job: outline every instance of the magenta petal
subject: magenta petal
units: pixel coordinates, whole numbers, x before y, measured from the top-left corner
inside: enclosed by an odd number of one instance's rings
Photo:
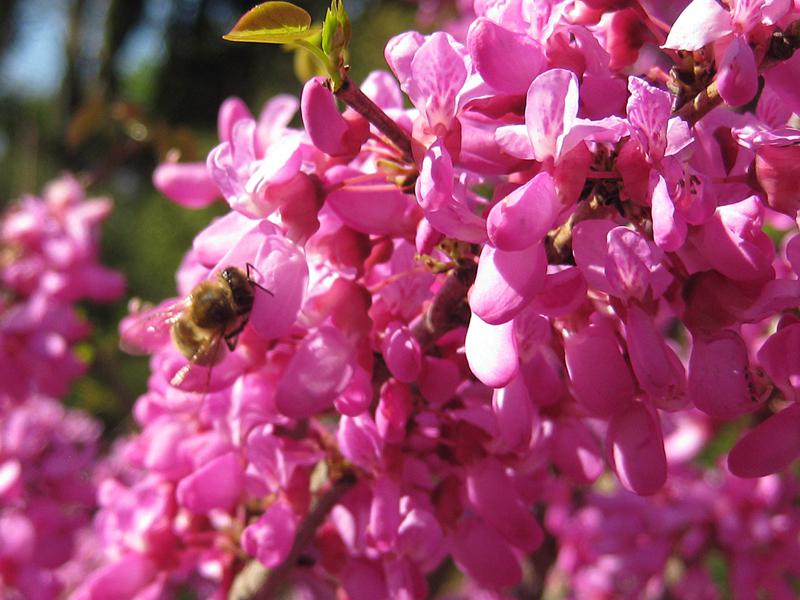
[[[393,546],[396,540],[401,518],[400,511],[400,487],[388,477],[384,476],[378,478],[373,484],[373,497],[370,509],[368,532],[371,536],[377,548],[381,551],[389,551]]]
[[[243,119],[252,119],[253,117],[245,102],[240,98],[234,96],[228,98],[222,102],[219,109],[217,123],[219,141],[230,141],[233,135],[233,130],[236,123]]]
[[[467,332],[465,343],[465,349],[468,362],[471,369],[478,379],[488,386],[498,388],[506,386],[519,369],[519,364],[516,343],[513,333],[513,321],[498,325],[488,324],[473,312]]]
[[[574,267],[567,267],[557,271],[548,273],[543,288],[531,301],[529,308],[537,313],[548,317],[557,318],[568,315],[577,309],[580,305],[586,301],[587,287],[586,281],[578,268]]]
[[[605,263],[605,274],[614,291],[614,295],[627,300],[631,298],[643,300],[646,294],[651,287],[651,272],[658,264],[658,257],[654,255],[647,240],[637,232],[625,227],[615,227],[607,233],[607,255]]]
[[[373,600],[377,598],[388,598],[387,589],[387,584],[379,562],[371,562],[366,559],[349,559],[341,574],[341,585],[347,600]]]
[[[569,418],[556,421],[554,429],[551,450],[552,459],[557,468],[573,481],[580,484],[589,484],[593,482],[603,473],[604,463],[599,441],[581,420]]]
[[[275,391],[275,402],[279,411],[285,415],[294,418],[302,418],[311,416],[332,406],[334,399],[348,386],[354,371],[354,352],[351,344],[339,330],[325,325],[306,337],[297,349]]]
[[[415,53],[410,66],[414,85],[420,95],[409,94],[416,107],[425,115],[431,131],[444,133],[449,128],[456,111],[456,99],[467,77],[465,59],[454,47],[455,41],[448,33],[436,32],[428,37]]]
[[[492,245],[501,250],[511,251],[522,250],[542,240],[549,230],[553,227],[561,207],[558,201],[552,176],[548,173],[542,172],[506,196],[493,206],[487,218],[487,232]]]
[[[590,219],[579,222],[573,229],[573,252],[577,266],[580,270],[590,288],[611,294],[613,290],[606,277],[605,272],[606,257],[608,252],[607,234],[616,226],[609,220]]]
[[[386,185],[346,185],[326,195],[326,203],[342,220],[346,225],[359,232],[374,235],[396,235],[402,232],[405,225],[405,214],[414,201],[412,197],[403,193],[396,188],[387,189]]]
[[[482,243],[486,238],[485,221],[473,212],[461,196],[456,196],[454,181],[455,174],[451,157],[441,141],[437,141],[429,148],[424,157],[421,170],[415,186],[416,199],[425,212],[425,216],[432,226],[447,236],[474,243]]]
[[[564,338],[565,360],[574,393],[579,402],[595,415],[606,417],[624,411],[633,399],[637,390],[629,368],[622,354],[613,332],[609,327],[595,325]]]
[[[242,238],[246,237],[249,231],[257,228],[258,222],[248,218],[236,211],[231,211],[210,224],[195,237],[192,247],[195,259],[204,266],[210,269],[219,264],[222,259]],[[245,266],[241,264],[233,266]]]
[[[412,413],[413,400],[410,387],[402,383],[389,381],[381,387],[379,404],[375,412],[375,420],[378,431],[383,439],[391,443],[399,443],[405,438],[407,425],[409,417]]]
[[[269,235],[264,238],[263,243],[253,261],[255,271],[251,274],[254,280],[262,288],[256,287],[254,305],[248,322],[258,334],[267,339],[273,339],[285,335],[292,329],[305,296],[308,279],[308,265],[302,252],[294,243],[278,235]]]
[[[72,597],[78,600],[100,600],[106,598],[116,598],[120,600],[133,600],[149,585],[153,582],[158,573],[157,567],[152,561],[145,557],[134,553],[129,553],[95,571],[90,577]]]
[[[327,154],[335,156],[353,155],[357,153],[366,137],[367,129],[362,137],[350,135],[352,126],[339,112],[333,94],[324,84],[324,80],[318,76],[309,80],[304,86],[301,101],[301,111],[304,125],[307,132],[315,146]]]
[[[657,415],[643,404],[638,402],[632,404],[625,412],[615,415],[610,421],[607,433],[607,444],[608,458],[621,482],[626,488],[640,495],[653,495],[665,484],[667,473],[667,466],[662,434]]]
[[[481,585],[493,589],[501,589],[515,584],[523,577],[518,561],[509,545],[495,529],[477,517],[465,517],[460,523],[453,537],[453,557],[458,566]]]
[[[294,513],[285,501],[279,500],[271,505],[257,520],[243,531],[241,538],[242,547],[245,552],[259,560],[264,566],[271,568],[280,564],[288,556],[294,541],[296,530],[296,519]]]
[[[729,454],[728,463],[731,472],[740,477],[762,477],[786,469],[800,454],[800,404],[795,403],[761,423],[747,433],[734,447]]]
[[[221,197],[220,191],[210,175],[205,162],[189,163],[175,163],[165,162],[156,167],[153,176],[153,184],[160,192],[175,202],[188,208],[201,208],[207,206],[216,199]]]
[[[527,102],[525,112],[525,120],[535,159],[542,162],[549,158],[554,159],[559,155],[558,138],[568,130],[578,113],[578,84],[576,75],[570,71],[556,68],[545,71],[534,80],[527,93]]]
[[[750,101],[755,95],[758,90],[758,70],[753,52],[745,39],[736,34],[728,46],[719,64],[716,80],[719,93],[729,106],[740,106]]]
[[[712,416],[723,419],[730,419],[758,408],[760,404],[759,399],[752,397],[748,379],[749,364],[747,350],[742,338],[734,331],[723,331],[717,334],[704,336],[698,334],[694,337],[688,375],[688,396],[698,409]]]
[[[767,339],[759,350],[757,357],[759,362],[775,385],[781,390],[787,400],[796,401],[800,398],[800,340],[800,324],[796,323],[781,328]]]
[[[487,83],[498,91],[510,94],[525,94],[532,80],[544,69],[546,61],[542,48],[530,36],[510,31],[485,18],[477,18],[470,27],[467,37],[467,45],[475,67]],[[509,61],[509,57],[514,57],[513,62]]]
[[[499,437],[504,451],[512,451],[523,452],[528,449],[531,439],[534,420],[534,408],[523,377],[518,375],[510,381],[508,385],[494,391],[492,401],[493,411],[497,420]]]
[[[771,240],[762,230],[765,209],[760,199],[754,195],[738,202],[717,208],[712,218],[701,227],[699,240],[702,251],[713,267],[725,276],[738,281],[760,280],[771,275],[773,271],[771,265],[775,251]]]
[[[409,90],[414,86],[411,66],[414,56],[421,46],[425,41],[425,37],[421,34],[415,31],[409,31],[400,34],[390,39],[386,45],[385,50],[385,59],[399,81],[402,89],[413,99],[416,95]]]
[[[797,233],[791,237],[785,246],[785,256],[795,274],[800,276],[800,233]]]
[[[240,458],[233,452],[229,452],[211,460],[192,474],[181,480],[176,489],[176,497],[180,505],[197,514],[202,514],[214,509],[229,510],[237,503],[242,492],[244,484],[244,471]]]
[[[299,108],[299,101],[294,95],[280,94],[270,99],[264,106],[259,116],[256,131],[256,149],[259,155],[263,155],[268,146],[284,132]]]
[[[397,82],[391,74],[386,71],[372,71],[364,80],[361,85],[362,91],[383,110],[390,109],[401,109],[403,105],[403,97]]]
[[[522,500],[512,482],[499,462],[492,458],[488,458],[469,471],[466,481],[466,486],[468,498],[478,514],[502,534],[509,543],[526,552],[531,552],[541,544],[544,538],[543,532]]]
[[[421,350],[418,342],[407,327],[397,322],[392,322],[387,327],[382,346],[383,357],[390,372],[399,381],[409,383],[417,379],[421,369]]]
[[[526,126],[523,124],[518,125],[510,125],[498,127],[495,132],[495,140],[502,151],[514,157],[521,158],[527,160],[534,160],[534,155],[533,150]]]
[[[426,510],[413,507],[404,517],[399,527],[397,550],[422,564],[432,559],[436,560],[441,554],[444,540],[441,527],[435,516]]]
[[[668,192],[666,183],[663,177],[659,175],[651,196],[651,210],[653,225],[653,238],[656,244],[664,251],[673,252],[679,249],[685,241],[687,233],[687,224],[676,212],[675,206]]]
[[[382,464],[383,443],[375,423],[368,413],[352,417],[345,415],[341,417],[337,434],[337,440],[343,456],[355,464],[368,470],[378,469]]]
[[[672,96],[667,92],[650,85],[642,79],[637,77],[629,77],[628,84],[630,95],[627,105],[628,119],[632,127],[632,138],[636,140],[647,158],[651,161],[659,161],[663,158],[667,145],[667,124],[671,115],[672,101]]]
[[[657,330],[651,318],[638,306],[632,305],[627,308],[626,333],[631,364],[641,387],[645,390],[656,407],[665,410],[678,410],[684,407],[687,401],[685,369],[676,354],[664,341],[665,335]]]
[[[523,309],[543,286],[545,281],[547,258],[542,244],[537,244],[520,251],[503,251],[486,244],[482,250],[475,282],[470,292],[469,303],[472,311],[488,323],[495,324],[506,323]]]

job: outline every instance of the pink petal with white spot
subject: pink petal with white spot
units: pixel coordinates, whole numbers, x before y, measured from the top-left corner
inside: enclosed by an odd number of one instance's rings
[[[692,0],[674,22],[663,47],[678,50],[698,50],[707,44],[733,31],[730,12],[714,0]]]
[[[478,379],[490,387],[499,388],[506,386],[518,371],[519,365],[516,343],[513,333],[513,322],[509,321],[500,325],[491,325],[482,320],[479,316],[473,313],[468,328],[465,343],[465,349],[468,362],[471,369]]]

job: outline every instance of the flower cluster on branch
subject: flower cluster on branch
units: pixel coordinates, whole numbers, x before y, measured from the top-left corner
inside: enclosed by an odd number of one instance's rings
[[[341,60],[350,32],[340,2],[334,2],[323,31],[323,52],[306,41],[304,14],[273,2],[265,10],[291,16],[292,24],[266,37],[312,49],[333,72],[306,82],[301,99],[278,95],[255,118],[240,99],[228,99],[218,111],[219,142],[204,164],[163,163],[153,182],[169,198],[191,209],[222,198],[231,210],[198,235],[177,273],[178,297],[122,322],[122,345],[152,353],[149,389],[133,410],[140,432],[119,449],[120,465],[102,480],[96,528],[106,558],[74,598],[158,598],[190,590],[201,597],[266,598],[285,588],[312,598],[423,598],[433,596],[448,559],[464,574],[457,595],[490,597],[560,586],[578,597],[716,597],[706,558],[715,552],[730,561],[731,589],[788,598],[787,578],[798,576],[796,558],[765,550],[772,542],[796,555],[798,514],[787,500],[797,484],[785,470],[800,454],[800,260],[798,166],[796,23],[800,13],[790,1],[479,1],[465,34],[407,32],[390,39],[384,55],[392,72],[373,72],[357,87]],[[724,424],[733,420],[747,425],[721,466],[704,470],[688,461]],[[208,325],[199,301],[218,289],[235,312]],[[239,39],[261,23],[257,6],[234,30]],[[678,577],[666,576],[673,556],[681,557]],[[229,281],[237,271],[245,280],[243,293]],[[289,126],[299,109],[303,128]]]

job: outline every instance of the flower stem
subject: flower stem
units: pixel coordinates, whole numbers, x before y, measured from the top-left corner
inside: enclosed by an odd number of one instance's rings
[[[413,158],[411,148],[411,139],[408,133],[404,130],[355,85],[346,76],[337,89],[334,81],[333,89],[336,96],[364,117],[380,131],[401,151],[403,160],[413,164]]]

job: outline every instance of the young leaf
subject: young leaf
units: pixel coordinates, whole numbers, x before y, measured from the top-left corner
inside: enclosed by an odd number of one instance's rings
[[[232,41],[270,43],[283,44],[306,38],[315,33],[311,28],[311,16],[303,9],[291,3],[278,0],[273,0],[257,5],[242,16],[230,32],[222,38]]]
[[[335,63],[342,53],[348,47],[351,35],[351,27],[349,18],[344,8],[342,0],[332,0],[331,6],[328,10],[323,24],[322,39],[322,46],[323,50]]]

